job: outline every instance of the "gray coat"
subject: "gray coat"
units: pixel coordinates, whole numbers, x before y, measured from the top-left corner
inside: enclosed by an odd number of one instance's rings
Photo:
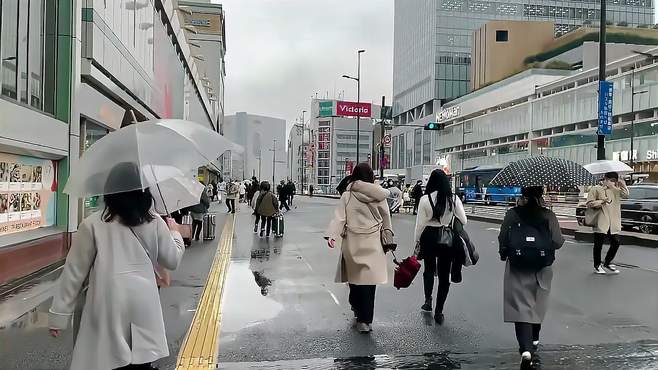
[[[542,323],[548,307],[548,302],[553,274],[553,270],[551,266],[542,269],[536,272],[520,269],[512,265],[507,261],[504,278],[504,322]],[[516,207],[517,212],[522,212],[524,221],[534,224],[547,222],[554,248],[558,249],[562,247],[564,240],[557,218],[553,212],[545,208],[541,208],[534,210],[523,207]],[[509,211],[505,216],[499,236],[499,252],[503,261],[507,259],[508,231],[513,224],[520,221],[519,214]]]

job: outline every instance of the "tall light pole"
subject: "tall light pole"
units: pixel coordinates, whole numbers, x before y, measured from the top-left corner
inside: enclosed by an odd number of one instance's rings
[[[277,140],[275,138],[273,141],[273,150],[272,148],[273,154],[273,165],[272,172],[273,170],[272,181],[272,186],[276,185],[275,184],[275,173],[276,155],[276,144]]]
[[[304,186],[305,180],[304,182],[305,172],[305,164],[304,160],[305,158],[304,145],[305,123],[305,116],[306,110],[302,110],[302,121],[301,123],[302,127],[301,144],[302,142],[301,153],[302,156],[301,161],[302,172],[301,181],[301,186],[302,196],[304,193]]]
[[[360,103],[360,62],[361,54],[366,51],[362,49],[357,51],[357,57],[358,61],[357,68],[357,78],[346,75],[341,76],[344,78],[355,80],[357,83],[357,103]],[[360,163],[359,159],[360,129],[360,117],[358,112],[357,114],[356,120],[357,132],[356,155],[356,164]]]
[[[599,100],[601,100],[600,95],[605,93],[601,91],[601,82],[606,80],[606,23],[606,0],[600,0],[600,20],[599,43]],[[605,135],[600,132],[597,132],[597,160],[605,160]],[[599,107],[599,111],[601,111],[601,107]],[[602,119],[599,116],[599,121]]]

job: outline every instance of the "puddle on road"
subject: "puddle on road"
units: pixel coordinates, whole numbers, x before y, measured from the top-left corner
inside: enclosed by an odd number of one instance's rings
[[[253,326],[276,317],[283,310],[283,305],[268,297],[269,292],[275,282],[268,277],[268,264],[257,262],[235,261],[230,263],[226,289],[224,294],[222,314],[223,318],[221,330],[222,336],[226,335],[229,340],[232,334],[242,329]]]

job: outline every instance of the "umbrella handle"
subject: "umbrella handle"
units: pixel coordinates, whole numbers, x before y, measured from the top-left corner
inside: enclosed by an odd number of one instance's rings
[[[158,192],[160,196],[164,207],[165,207],[165,211],[168,217],[169,216],[170,216],[167,206],[162,194],[161,190],[159,186],[159,183],[156,182],[156,186],[158,190]],[[154,177],[154,180],[157,180],[155,173],[153,169],[153,167],[151,164],[151,170]]]

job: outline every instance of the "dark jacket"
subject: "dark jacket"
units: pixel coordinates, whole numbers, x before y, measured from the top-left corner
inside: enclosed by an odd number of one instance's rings
[[[279,205],[275,195],[269,191],[267,192],[261,192],[256,202],[255,212],[260,216],[271,217],[275,215],[278,211]]]
[[[417,201],[421,198],[423,194],[421,185],[418,184],[413,187],[413,188],[410,195],[412,196],[410,197],[414,199]]]
[[[210,199],[208,196],[206,191],[204,190],[201,195],[200,202],[199,204],[189,207],[189,211],[192,212],[202,214],[207,212],[210,206]]]
[[[534,227],[547,227],[553,245],[556,250],[562,247],[564,240],[558,220],[554,213],[545,207],[536,208],[524,206],[519,206],[511,209],[507,212],[501,226],[499,237],[499,252],[501,259],[505,260],[508,255],[507,245],[509,244],[508,231],[513,224],[522,221]]]
[[[479,261],[479,255],[474,244],[470,238],[463,225],[459,219],[455,218],[453,225],[454,238],[454,242],[453,246],[458,254],[457,260],[463,265],[466,266],[466,257],[465,253],[468,252],[468,257],[474,266]]]
[[[279,184],[277,187],[277,192],[279,199],[286,199],[288,196],[288,188],[286,184]]]

